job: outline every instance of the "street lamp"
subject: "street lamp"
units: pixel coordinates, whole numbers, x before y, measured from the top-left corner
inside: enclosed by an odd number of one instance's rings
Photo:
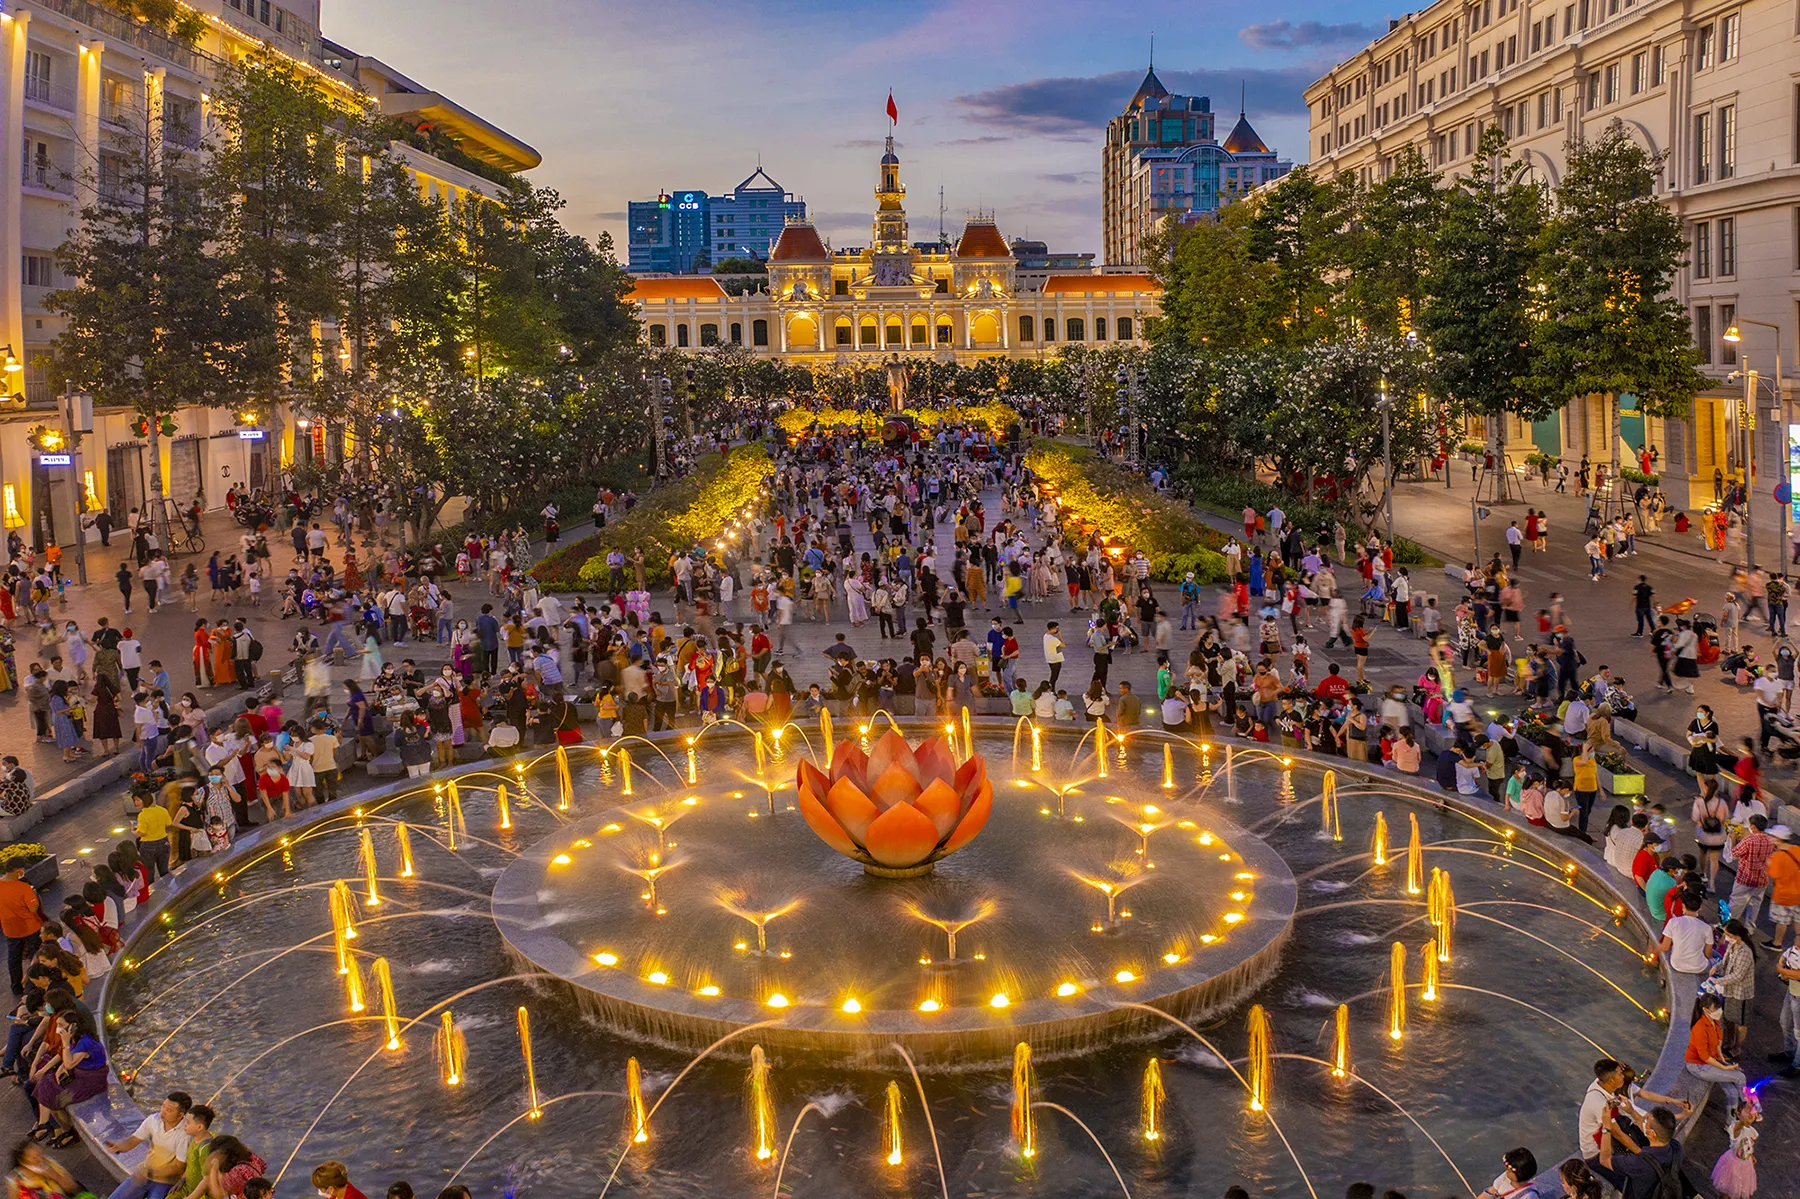
[[[1378,405],[1381,417],[1384,463],[1384,499],[1386,515],[1386,544],[1393,545],[1393,513],[1391,425],[1392,402],[1388,390],[1387,380],[1384,375],[1380,381],[1380,390]]]
[[[1782,467],[1781,474],[1782,482],[1792,487],[1793,472],[1791,462],[1785,392],[1780,352],[1781,330],[1779,324],[1747,318],[1736,318],[1721,337],[1726,343],[1737,345],[1743,340],[1739,325],[1752,325],[1770,330],[1775,334],[1774,373],[1774,407],[1770,415],[1778,422],[1778,443],[1781,451]],[[1788,502],[1780,504],[1782,537],[1780,543],[1784,560],[1787,556],[1789,506],[1794,502],[1791,493]],[[1751,390],[1747,403],[1753,412],[1756,398]],[[1747,358],[1742,356],[1746,374],[1753,378],[1755,373],[1749,370]],[[1748,498],[1746,504],[1746,530],[1749,528]],[[1750,492],[1748,470],[1746,474],[1746,495]],[[1748,458],[1753,461],[1753,452]]]

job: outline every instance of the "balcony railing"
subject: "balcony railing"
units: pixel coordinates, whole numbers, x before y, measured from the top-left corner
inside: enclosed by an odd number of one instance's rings
[[[201,148],[202,140],[200,133],[188,123],[165,119],[163,127],[163,140],[167,143],[189,149],[197,150]]]
[[[88,25],[106,35],[109,40],[122,40],[187,70],[195,70],[197,65],[196,52],[189,46],[131,18],[116,10],[85,0],[31,0],[33,6],[53,11]]]
[[[139,111],[136,105],[131,101],[120,99],[109,99],[103,98],[101,102],[101,120],[116,126],[130,126],[137,118]]]
[[[24,96],[26,100],[40,103],[64,112],[73,112],[75,107],[75,96],[73,87],[53,84],[49,80],[27,75],[24,81]]]
[[[33,164],[24,171],[22,182],[27,188],[52,192],[66,196],[73,196],[75,188],[73,179],[67,177],[61,169],[53,166],[44,167]]]

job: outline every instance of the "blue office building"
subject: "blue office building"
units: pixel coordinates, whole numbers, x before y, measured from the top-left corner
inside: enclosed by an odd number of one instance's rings
[[[628,269],[633,272],[686,274],[708,269],[723,258],[744,257],[766,260],[788,219],[804,219],[807,207],[759,168],[727,194],[711,195],[698,189],[663,193],[654,201],[631,202],[628,207]]]

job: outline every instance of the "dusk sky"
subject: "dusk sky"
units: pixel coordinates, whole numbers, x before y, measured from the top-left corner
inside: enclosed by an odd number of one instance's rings
[[[838,246],[867,244],[886,95],[891,87],[900,112],[898,135],[912,236],[918,241],[936,233],[940,184],[952,233],[976,208],[994,210],[1003,233],[1044,239],[1056,250],[1100,250],[1099,155],[1105,121],[1121,109],[1142,79],[1153,30],[1157,74],[1173,92],[1208,95],[1228,131],[1244,85],[1251,121],[1270,146],[1298,163],[1307,159],[1303,86],[1400,15],[1362,0],[1328,6],[1315,0],[1100,3],[1095,0],[932,0],[913,6],[886,0],[639,0],[324,0],[323,33],[359,53],[376,57],[535,145],[546,161],[529,177],[565,196],[565,224],[587,236],[610,230],[623,254],[625,203],[668,189],[727,191],[761,164],[784,187],[805,199],[820,230]]]

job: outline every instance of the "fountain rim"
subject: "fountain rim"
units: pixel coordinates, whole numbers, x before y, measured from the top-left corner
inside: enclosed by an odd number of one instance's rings
[[[1379,783],[1414,801],[1485,821],[1497,821],[1514,830],[1518,838],[1577,863],[1578,873],[1621,904],[1648,940],[1656,935],[1643,895],[1618,885],[1605,861],[1581,844],[1549,834],[1508,812],[1474,804],[1457,794],[1433,793],[1414,781],[1349,760],[1284,746],[1283,756],[1368,783]],[[115,960],[126,961],[161,924],[162,915],[192,899],[220,867],[237,865],[287,838],[365,806],[422,789],[416,779],[403,777],[310,809],[306,818],[290,826],[259,826],[236,841],[225,856],[182,864],[167,876],[177,883],[134,911],[135,922]],[[115,968],[102,978],[94,1010],[101,1014],[99,1032],[109,1058],[109,1087],[107,1093],[79,1106],[70,1114],[87,1150],[119,1178],[129,1175],[138,1154],[129,1161],[107,1148],[107,1142],[138,1124],[147,1115],[112,1065],[114,1055],[106,1018],[123,970]],[[1671,1073],[1679,1072],[1688,1036],[1688,1013],[1671,1008],[1664,1045],[1649,1082],[1666,1090]],[[493,769],[493,760],[483,759],[431,775],[432,782],[444,782]],[[972,716],[973,727],[987,731],[1013,731],[1018,717]],[[684,748],[691,729],[651,733],[647,741]],[[1187,740],[1153,728],[1138,728],[1130,733],[1173,745]],[[1674,979],[1667,960],[1659,956],[1665,994],[1673,994]],[[1237,747],[1236,738],[1213,740],[1213,745]],[[745,737],[745,732],[735,731],[720,736]]]

